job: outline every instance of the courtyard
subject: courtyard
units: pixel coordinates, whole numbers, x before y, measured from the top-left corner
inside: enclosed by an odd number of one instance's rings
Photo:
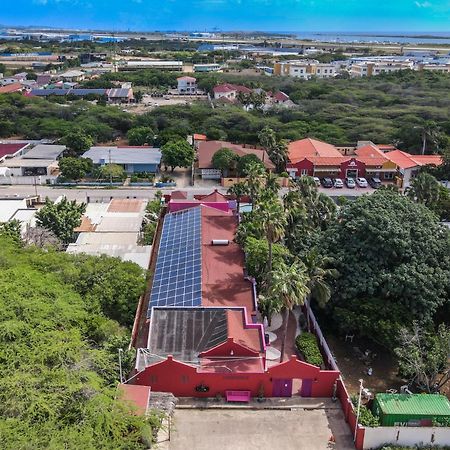
[[[343,450],[354,449],[351,433],[344,419],[339,403],[334,403],[329,399],[303,399],[312,402],[309,408],[301,407],[293,409],[176,409],[172,423],[170,441],[160,442],[158,448],[170,450],[183,450],[187,449],[204,450],[216,449],[225,450],[246,450],[250,448],[257,448],[263,450],[274,450],[278,449],[289,450],[320,450],[332,448]],[[335,443],[329,441],[333,434]]]

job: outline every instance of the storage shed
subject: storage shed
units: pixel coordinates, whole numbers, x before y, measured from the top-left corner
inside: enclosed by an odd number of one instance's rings
[[[444,395],[430,394],[389,394],[381,393],[376,395],[373,406],[373,413],[379,417],[381,426],[408,426],[412,427],[431,426],[435,423],[447,424],[450,419],[450,401]]]

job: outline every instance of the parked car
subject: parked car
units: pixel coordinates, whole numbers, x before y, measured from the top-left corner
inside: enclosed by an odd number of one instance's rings
[[[319,187],[321,183],[319,178],[317,177],[313,177],[314,181],[315,181],[316,185],[317,186]]]
[[[371,177],[368,182],[369,184],[372,188],[377,189],[381,187],[382,185],[381,181],[380,179],[376,177]]]
[[[346,183],[347,187],[352,189],[356,187],[356,184],[354,178],[348,177],[345,180],[345,185]]]
[[[359,187],[364,188],[368,187],[368,184],[366,179],[362,177],[358,177],[356,180],[356,183]]]
[[[332,188],[333,186],[333,182],[331,178],[326,177],[321,180],[322,186],[325,188]]]
[[[342,180],[343,179],[337,178],[334,181],[334,187],[337,188],[343,188],[344,186],[344,184]]]

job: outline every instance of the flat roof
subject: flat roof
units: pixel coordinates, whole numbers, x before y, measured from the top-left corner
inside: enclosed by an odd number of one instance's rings
[[[160,164],[161,158],[161,153],[158,148],[142,147],[127,147],[123,148],[117,147],[92,147],[82,155],[85,158],[90,158],[96,164],[108,163],[110,162],[116,164]]]
[[[122,217],[119,215],[114,214],[109,216],[103,217],[98,225],[97,224],[96,232],[132,232],[139,233],[142,223],[142,216],[136,215],[133,217],[126,216]]]
[[[44,167],[46,168],[53,165],[57,165],[56,160],[52,159],[30,159],[16,158],[12,158],[4,161],[1,165],[3,167],[15,168],[26,167]]]
[[[34,147],[25,153],[22,158],[25,159],[56,159],[66,150],[66,146],[62,145],[55,145],[39,144]]]

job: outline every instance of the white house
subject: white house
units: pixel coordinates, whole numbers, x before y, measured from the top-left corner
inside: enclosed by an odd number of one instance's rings
[[[194,94],[198,91],[197,90],[196,78],[188,76],[184,76],[177,78],[177,88],[178,94]]]

